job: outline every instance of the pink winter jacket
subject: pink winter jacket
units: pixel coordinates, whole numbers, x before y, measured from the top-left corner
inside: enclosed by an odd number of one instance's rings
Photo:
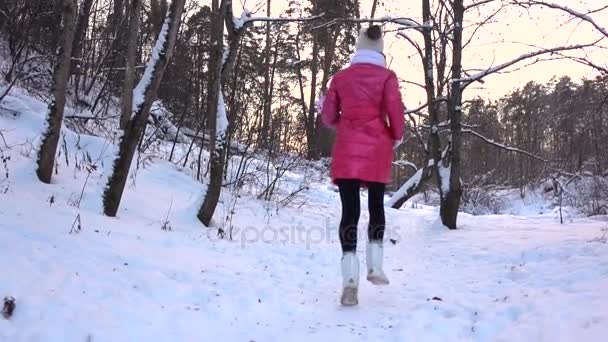
[[[332,181],[339,179],[356,179],[369,182],[389,183],[391,179],[391,168],[393,153],[393,142],[403,139],[404,129],[404,106],[402,101],[396,74],[387,68],[373,64],[362,63],[352,65],[336,74],[332,80],[323,105],[322,120],[325,125],[336,128],[336,138],[332,153],[331,174]]]

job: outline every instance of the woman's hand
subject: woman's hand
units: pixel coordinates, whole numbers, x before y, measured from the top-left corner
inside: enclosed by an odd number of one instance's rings
[[[394,140],[393,143],[393,150],[395,150],[399,147],[402,142],[402,140]]]

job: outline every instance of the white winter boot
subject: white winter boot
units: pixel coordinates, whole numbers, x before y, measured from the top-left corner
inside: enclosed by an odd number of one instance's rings
[[[383,270],[382,266],[383,260],[383,246],[382,241],[378,242],[374,241],[368,243],[366,253],[366,260],[368,272],[367,275],[367,280],[376,285],[385,285],[389,284],[389,281]]]
[[[359,262],[358,258],[354,252],[345,252],[341,260],[341,265],[343,280],[343,290],[340,301],[342,305],[348,306],[357,305],[358,303],[359,268]]]

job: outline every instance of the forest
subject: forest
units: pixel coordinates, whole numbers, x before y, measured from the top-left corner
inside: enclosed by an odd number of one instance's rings
[[[252,11],[229,0],[217,0],[207,4],[198,1],[134,0],[35,0],[26,2],[3,0],[0,5],[3,58],[1,103],[14,86],[22,87],[44,100],[51,94],[46,131],[38,156],[38,175],[41,182],[50,183],[60,140],[60,126],[64,124],[77,132],[98,135],[121,145],[103,197],[105,215],[116,216],[132,162],[164,141],[173,144],[166,160],[195,170],[196,178],[207,185],[206,198],[197,215],[206,226],[211,221],[233,157],[238,158],[237,185],[259,181],[259,177],[250,177],[243,166],[249,158],[269,160],[266,178],[277,180],[289,169],[315,160],[328,167],[334,133],[320,124],[317,108],[333,74],[347,65],[360,26],[375,22],[386,26],[419,58],[424,80],[402,79],[406,100],[408,88],[415,87],[426,92],[427,104],[406,110],[408,140],[397,151],[392,188],[395,193],[389,204],[396,208],[419,192],[438,194],[443,224],[454,229],[459,208],[474,213],[478,205],[490,211],[500,189],[518,189],[522,197],[531,189],[541,189],[591,215],[606,214],[608,150],[608,75],[602,62],[567,53],[600,46],[607,33],[592,16],[603,9],[585,9],[589,13],[542,1],[422,2],[422,20],[396,16],[375,16],[382,3],[373,0],[371,12],[357,1],[289,1],[281,13],[271,13],[271,1],[256,4]],[[557,11],[594,29],[597,36],[590,41],[538,48],[512,60],[473,72],[462,67],[463,55],[477,32],[485,29],[499,12],[515,7],[526,10],[540,6],[549,11]],[[525,64],[542,63],[544,59],[565,59],[588,66],[597,75],[590,79],[574,80],[557,74],[547,85],[532,81],[494,101],[479,95],[467,96],[466,88],[511,67],[525,68]],[[274,181],[268,181],[260,197],[271,199]],[[469,13],[484,20],[470,22],[463,19]],[[67,102],[73,111],[63,113]],[[204,161],[203,150],[211,157]]]

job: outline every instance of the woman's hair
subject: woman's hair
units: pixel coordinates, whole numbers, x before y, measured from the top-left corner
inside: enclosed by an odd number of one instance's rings
[[[367,37],[372,40],[375,41],[381,38],[382,36],[382,30],[380,26],[378,25],[373,25],[369,27],[366,32]]]

